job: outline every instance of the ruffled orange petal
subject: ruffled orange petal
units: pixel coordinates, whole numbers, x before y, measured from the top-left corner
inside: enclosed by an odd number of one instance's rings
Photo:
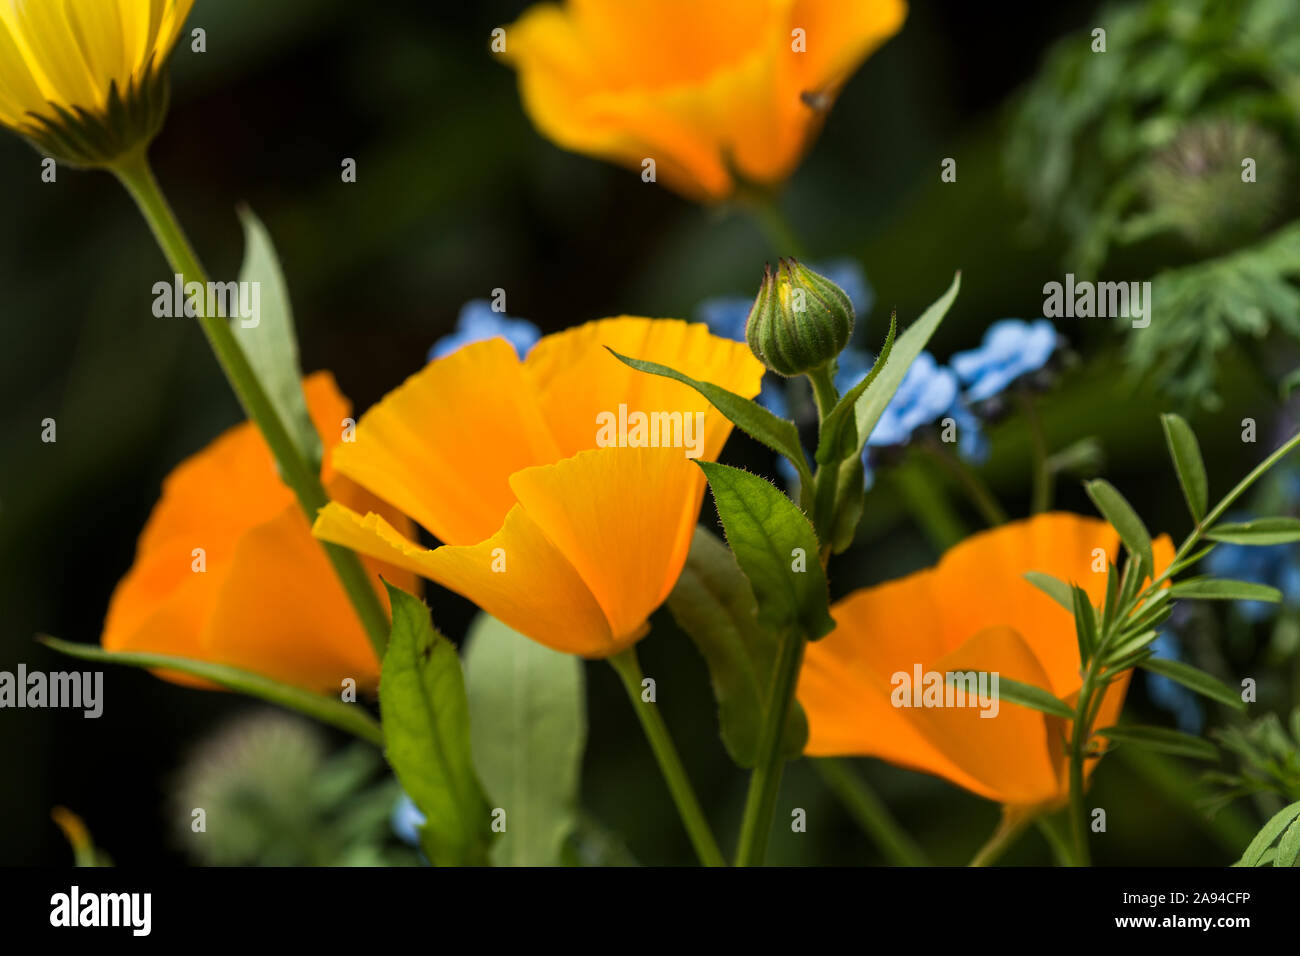
[[[680,413],[684,416],[705,412],[701,458],[716,459],[730,431],[732,424],[693,389],[676,381],[631,369],[608,352],[609,348],[623,355],[667,365],[695,379],[710,382],[749,398],[759,394],[763,367],[744,344],[712,335],[704,324],[672,320],[623,316],[591,322],[542,339],[525,359],[525,371],[539,398],[537,407],[554,432],[561,458],[597,446],[598,417],[606,413],[617,415],[622,404],[632,411]]]
[[[447,544],[474,544],[494,533],[515,502],[508,476],[521,469],[558,458],[542,409],[538,407],[513,347],[500,338],[469,345],[424,367],[363,416],[357,426],[354,442],[341,442],[333,452],[333,467],[401,510]]]

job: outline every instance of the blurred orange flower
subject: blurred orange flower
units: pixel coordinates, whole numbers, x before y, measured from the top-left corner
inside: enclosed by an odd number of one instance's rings
[[[979,795],[1015,807],[1053,806],[1068,797],[1068,770],[1061,740],[1068,729],[1065,720],[1017,705],[1002,702],[993,718],[982,717],[980,707],[895,707],[891,702],[895,674],[982,670],[1045,689],[1068,702],[1075,700],[1082,682],[1072,615],[1022,577],[1027,571],[1041,571],[1084,588],[1096,605],[1105,597],[1106,573],[1096,571],[1094,548],[1115,560],[1119,537],[1107,522],[1066,513],[1049,513],[976,534],[948,551],[936,567],[854,593],[831,608],[838,627],[828,637],[809,645],[797,692],[811,727],[806,753],[813,756],[846,755],[874,756],[908,768],[940,776]],[[1099,709],[1096,728],[1116,723],[1129,682],[1127,674],[1111,685]],[[1153,544],[1158,574],[1173,560],[1173,545],[1164,535]]]
[[[102,638],[105,650],[160,653],[235,666],[313,691],[338,691],[344,678],[354,678],[362,688],[376,685],[380,668],[371,644],[293,494],[279,479],[273,457],[256,427],[244,422],[177,467],[164,482],[163,493],[141,535],[134,564],[112,595]],[[303,381],[309,411],[327,449],[321,478],[332,497],[356,507],[379,510],[404,529],[410,526],[400,515],[334,471],[329,462],[329,447],[336,446],[351,408],[328,372],[319,372]],[[410,591],[417,582],[409,572],[367,561],[378,592],[386,598],[378,574]],[[208,683],[169,671],[158,675],[191,686],[209,687]]]
[[[343,473],[409,515],[445,544],[428,551],[391,527],[380,514],[361,515],[338,503],[323,509],[313,531],[317,536],[402,566],[466,596],[502,622],[554,649],[597,659],[618,653],[646,634],[648,615],[667,597],[685,563],[706,480],[682,446],[623,447],[600,440],[601,422],[621,414],[680,414],[683,435],[704,415],[696,451],[705,459],[717,457],[732,425],[687,385],[628,368],[606,350],[658,362],[752,398],[758,393],[763,368],[743,344],[715,337],[701,324],[621,316],[590,323],[542,339],[521,363],[513,346],[501,338],[475,343],[430,363],[368,412],[357,425],[356,442],[338,448],[334,464]]]
[[[658,178],[688,198],[715,202],[730,196],[739,179],[761,185],[776,185],[790,176],[812,142],[839,91],[861,62],[900,29],[908,9],[902,0],[569,0],[535,5],[506,31],[504,57],[517,68],[524,107],[541,132],[564,148],[642,169],[643,160],[654,159]]]

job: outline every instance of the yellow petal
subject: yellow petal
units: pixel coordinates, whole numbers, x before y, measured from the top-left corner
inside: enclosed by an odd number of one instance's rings
[[[617,415],[621,403],[631,412],[692,414],[705,411],[705,427],[701,458],[716,459],[731,429],[731,423],[694,389],[664,377],[636,371],[610,354],[608,348],[627,356],[665,364],[696,379],[710,382],[749,398],[758,394],[764,369],[744,344],[712,335],[704,324],[626,316],[591,322],[541,339],[525,360],[526,373],[540,397],[539,408],[555,434],[560,456],[567,457],[596,446],[598,416],[607,413]]]
[[[508,477],[520,469],[558,458],[544,415],[538,407],[513,347],[500,338],[469,345],[424,367],[364,415],[356,427],[355,441],[341,443],[334,449],[332,466],[413,518],[442,541],[451,544],[474,544],[495,533],[515,501]]]

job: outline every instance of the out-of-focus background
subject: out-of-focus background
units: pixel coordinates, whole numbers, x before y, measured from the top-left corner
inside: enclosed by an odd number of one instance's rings
[[[537,134],[521,109],[514,75],[488,54],[489,32],[522,12],[521,0],[447,4],[392,0],[359,7],[343,0],[199,0],[189,23],[207,30],[207,53],[194,54],[183,38],[173,58],[173,109],[152,153],[159,178],[213,276],[234,278],[243,251],[236,204],[247,202],[273,234],[292,293],[305,370],[330,368],[360,411],[423,364],[431,342],[450,331],[462,303],[504,287],[510,312],[551,331],[613,313],[690,317],[707,296],[753,293],[771,248],[743,212],[695,206],[625,170],[563,152]],[[35,633],[97,642],[111,589],[131,564],[136,539],[168,470],[240,418],[237,406],[194,324],[152,316],[152,285],[169,273],[131,202],[107,175],[60,169],[56,184],[41,183],[39,157],[15,137],[0,137],[0,323],[0,670],[70,668],[77,665],[33,643]],[[1099,16],[1093,3],[1043,4],[1021,20],[956,0],[914,4],[904,28],[851,81],[782,201],[815,256],[858,258],[875,292],[876,306],[861,324],[863,346],[877,347],[892,307],[909,323],[963,270],[962,293],[931,347],[940,359],[975,344],[994,319],[1042,315],[1043,284],[1068,272],[1068,229],[1026,230],[1025,184],[1007,159],[1011,110],[1059,37],[1085,37]],[[131,669],[108,670],[103,718],[62,711],[0,710],[0,864],[67,864],[72,856],[48,813],[57,804],[77,811],[118,864],[185,863],[173,807],[182,768],[205,737],[261,706],[232,695],[185,690]],[[1157,412],[1182,405],[1126,371],[1123,335],[1102,319],[1057,322],[1077,358],[1041,401],[1054,448],[1094,435],[1104,455],[1103,473],[1131,497],[1151,527],[1182,537],[1187,522],[1166,460]],[[583,780],[584,809],[640,863],[691,862],[690,846],[611,668],[588,664],[590,735]],[[747,782],[722,750],[703,660],[663,611],[640,656],[718,834],[734,834]],[[1225,864],[1237,855],[1129,760],[1105,760],[1093,790],[1111,825],[1093,850],[1099,864]],[[1271,448],[1280,405],[1255,358],[1240,354],[1221,363],[1217,408],[1193,408],[1215,491],[1223,492]],[[865,760],[857,765],[937,862],[964,862],[993,828],[997,808],[939,781]],[[809,810],[806,835],[777,826],[770,855],[775,862],[879,863],[879,855],[805,765],[790,766],[783,802]],[[935,554],[885,482],[870,495],[860,545],[833,568],[835,595],[932,563]],[[1027,431],[1015,415],[992,428],[993,456],[985,473],[1013,516],[1028,512]],[[1196,258],[1175,242],[1159,240],[1112,249],[1104,273],[1133,281]],[[435,622],[459,640],[473,612],[460,597],[430,590]],[[729,460],[772,473],[770,456],[740,435],[728,447]],[[1019,842],[1008,862],[1048,862],[1047,847],[1036,833]],[[1057,506],[1091,513],[1077,480],[1060,479]],[[1129,705],[1148,722],[1168,722],[1137,680]],[[1236,623],[1233,640],[1244,655],[1273,637]],[[1280,710],[1295,688],[1293,653],[1271,693]],[[345,742],[322,732],[322,761],[346,755]],[[1242,444],[1240,420],[1258,418],[1260,444]],[[944,157],[958,159],[958,182],[939,182]],[[58,443],[40,442],[43,418],[57,419]],[[341,183],[340,162],[357,159],[358,182]],[[1090,170],[1072,172],[1084,191]]]

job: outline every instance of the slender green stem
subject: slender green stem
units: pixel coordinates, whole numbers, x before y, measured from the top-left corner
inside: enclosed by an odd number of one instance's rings
[[[197,318],[218,362],[250,420],[256,424],[275,458],[282,480],[293,491],[310,524],[329,500],[316,469],[297,447],[225,319],[216,315],[201,315]],[[143,148],[119,161],[112,170],[138,205],[171,267],[185,280],[207,284],[207,275],[156,181]],[[332,544],[321,543],[378,656],[382,658],[389,630],[388,618],[360,560],[352,551]]]
[[[968,867],[986,867],[992,865],[1014,842],[1035,817],[1031,811],[1020,808],[1004,807],[999,823],[992,835],[969,862]]]
[[[802,259],[806,257],[806,250],[780,207],[778,197],[768,193],[750,195],[743,200],[743,204],[751,213],[775,254],[779,257],[791,256]]]
[[[1077,865],[1074,855],[1067,827],[1058,815],[1045,815],[1036,818],[1034,822],[1048,843],[1058,866],[1072,867]]]
[[[929,862],[921,848],[903,829],[880,798],[862,777],[843,758],[815,758],[810,761],[812,767],[841,802],[860,827],[873,841],[892,865],[909,866],[927,866]]]
[[[834,384],[833,363],[829,362],[806,373],[807,377],[811,383],[819,417],[819,421],[824,421],[839,400],[838,392]]]
[[[767,709],[760,731],[758,761],[751,776],[743,815],[736,861],[736,866],[762,866],[765,856],[785,761],[781,745],[794,696],[806,642],[802,633],[790,632],[782,636],[780,649]]]
[[[1094,654],[1086,670],[1078,696],[1075,719],[1071,730],[1069,772],[1070,815],[1074,845],[1076,866],[1090,866],[1087,822],[1084,803],[1084,764],[1088,744],[1091,737],[1091,728],[1088,715],[1092,712],[1093,685],[1098,657]]]
[[[707,866],[725,866],[726,862],[697,799],[668,730],[655,704],[645,702],[641,699],[643,675],[633,646],[608,659],[620,677],[654,754],[688,835],[701,863]]]
[[[925,446],[932,456],[938,460],[956,479],[988,525],[993,527],[1006,523],[1008,516],[983,480],[959,455],[954,454],[941,442],[929,441]]]
[[[1027,390],[1020,393],[1020,400],[1024,410],[1030,438],[1032,457],[1032,481],[1031,514],[1037,514],[1047,511],[1051,505],[1053,487],[1053,477],[1048,463],[1049,453],[1041,416],[1033,396]]]

